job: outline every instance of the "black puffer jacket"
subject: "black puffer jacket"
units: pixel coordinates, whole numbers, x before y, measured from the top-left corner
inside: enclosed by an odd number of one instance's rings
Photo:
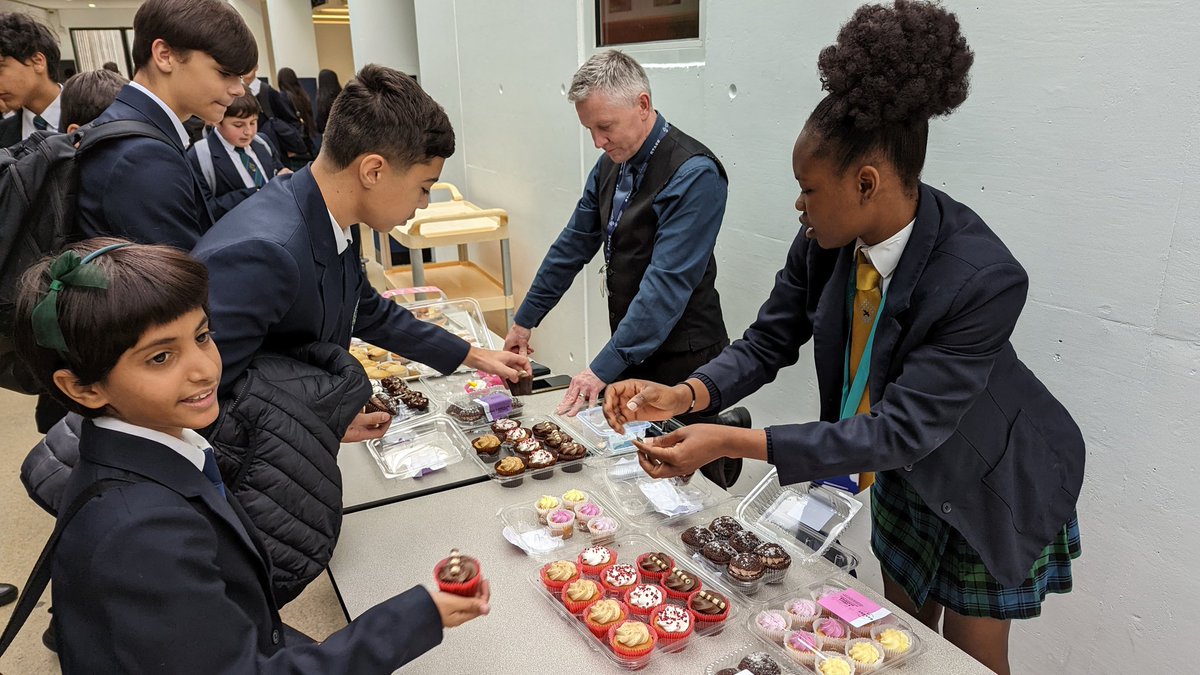
[[[294,598],[326,568],[341,529],[342,487],[337,455],[344,432],[371,395],[371,386],[360,365],[346,350],[333,344],[315,343],[284,354],[261,353],[231,389],[237,394],[233,401],[222,401],[220,418],[204,435],[212,442],[227,489],[235,495],[252,520],[271,559],[275,597],[280,607]],[[64,484],[78,456],[79,416],[71,414],[54,427],[43,441],[30,452],[22,466],[22,480],[34,501],[52,513],[57,511]]]

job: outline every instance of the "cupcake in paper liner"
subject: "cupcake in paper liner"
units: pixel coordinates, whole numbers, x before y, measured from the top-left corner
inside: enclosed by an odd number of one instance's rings
[[[603,508],[594,502],[586,502],[577,506],[574,510],[576,514],[576,522],[577,528],[584,532],[589,532],[587,524],[593,519],[604,514]]]
[[[695,526],[687,529],[680,536],[682,542],[687,551],[692,554],[698,553],[707,544],[717,539],[717,536],[710,530],[703,526]]]
[[[574,529],[575,516],[574,512],[566,509],[556,509],[548,514],[547,521],[551,536],[565,540],[573,537]]]
[[[674,567],[674,561],[672,557],[662,552],[653,552],[640,555],[636,560],[639,572],[643,580],[649,581],[657,583]]]
[[[661,587],[651,584],[638,584],[626,591],[623,600],[635,617],[648,617],[652,611],[666,602],[666,596]]]
[[[813,667],[819,675],[856,675],[856,669],[854,661],[847,656],[841,653],[828,651],[823,651],[817,658],[816,662]]]
[[[816,663],[819,653],[823,647],[823,642],[820,636],[808,630],[790,630],[785,633],[783,640],[783,645],[790,658],[798,664],[811,667]]]
[[[548,495],[544,495],[535,502],[535,510],[537,511],[539,523],[543,525],[547,525],[547,517],[549,513],[560,508],[561,502],[558,498]]]
[[[861,638],[871,638],[873,629],[878,626],[896,626],[898,621],[897,617],[893,613],[858,627],[851,625],[849,626],[852,637]]]
[[[693,613],[697,621],[704,623],[716,623],[725,621],[728,617],[730,609],[730,603],[727,597],[707,589],[702,589],[695,592],[688,598],[687,606]]]
[[[597,638],[606,639],[610,629],[622,622],[629,617],[628,607],[621,601],[609,598],[605,598],[595,601],[586,607],[581,614],[586,626]]]
[[[875,626],[872,630],[871,636],[883,649],[887,660],[901,658],[908,655],[912,650],[915,644],[915,639],[912,632],[902,627],[898,623],[894,625],[885,625]]]
[[[583,574],[590,576],[598,576],[604,567],[617,562],[618,555],[616,551],[602,546],[592,546],[584,549],[577,558],[577,562]]]
[[[563,504],[565,508],[573,510],[578,506],[588,501],[589,497],[586,492],[576,489],[571,489],[562,495]]]
[[[825,649],[840,651],[844,649],[847,641],[850,637],[849,630],[846,624],[836,618],[828,617],[822,617],[813,622],[813,629],[822,639]]]
[[[646,623],[634,620],[627,620],[609,629],[608,638],[609,645],[618,656],[626,660],[634,660],[652,653],[656,643],[656,636]]]
[[[448,558],[444,559],[437,564],[434,571],[439,590],[465,597],[474,597],[478,590],[482,577],[482,570],[478,560],[462,554],[455,548]]]
[[[791,617],[784,611],[769,609],[758,612],[754,619],[754,629],[776,644],[783,644],[784,635],[791,628]]]
[[[681,606],[671,604],[658,606],[651,612],[649,624],[655,633],[659,643],[663,645],[670,645],[688,637],[694,632],[695,621],[691,611]]]
[[[792,563],[792,558],[780,544],[772,542],[764,542],[754,549],[753,553],[759,556],[765,568],[763,579],[765,583],[772,584],[784,582]]]
[[[856,672],[863,675],[873,672],[883,665],[885,656],[884,649],[880,644],[869,638],[853,638],[846,642],[845,653],[854,661]]]
[[[559,560],[543,566],[540,571],[540,577],[546,588],[552,592],[557,593],[568,584],[580,578],[580,571],[575,563],[564,560]]]
[[[663,577],[662,585],[668,597],[675,600],[686,601],[689,596],[704,586],[697,576],[686,570],[676,567],[668,574]]]
[[[638,584],[639,580],[636,566],[628,563],[616,563],[607,566],[601,570],[599,577],[604,588],[611,593],[622,595],[628,590]]]
[[[588,523],[589,534],[591,534],[593,543],[599,544],[613,541],[619,529],[619,525],[616,520],[608,516],[603,515],[591,519]]]
[[[594,602],[604,597],[604,592],[600,585],[589,579],[578,579],[562,588],[560,595],[562,601],[569,611],[575,615]]]
[[[817,603],[813,600],[808,598],[792,598],[784,603],[784,610],[793,617],[793,624],[798,626],[803,625],[808,626],[821,615],[821,609]]]

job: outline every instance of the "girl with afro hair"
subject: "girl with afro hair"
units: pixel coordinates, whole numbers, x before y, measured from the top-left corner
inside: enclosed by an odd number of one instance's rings
[[[1081,554],[1075,510],[1083,478],[1085,451],[1082,435],[1068,412],[1018,358],[1009,340],[1026,300],[1028,275],[993,231],[970,208],[920,181],[931,118],[949,114],[966,100],[972,56],[955,15],[931,3],[897,0],[894,5],[863,5],[842,28],[835,43],[821,51],[818,64],[826,96],[809,116],[792,150],[801,226],[768,299],[743,337],[674,388],[631,379],[609,387],[604,410],[614,428],[634,419],[659,420],[687,412],[709,413],[730,406],[772,381],[780,369],[796,363],[801,345],[813,339],[821,413],[818,421],[751,429],[696,424],[638,445],[641,465],[653,477],[683,476],[721,456],[755,458],[775,464],[782,485],[857,474],[860,489],[872,483],[872,549],[881,562],[887,598],[996,672],[1007,673],[1010,620],[1037,617],[1046,594],[1070,591],[1072,561]]]

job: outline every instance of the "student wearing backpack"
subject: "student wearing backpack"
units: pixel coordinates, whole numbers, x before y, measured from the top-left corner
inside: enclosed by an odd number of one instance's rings
[[[227,212],[263,187],[275,176],[291,173],[279,160],[278,152],[267,139],[258,133],[258,117],[260,109],[257,99],[248,93],[237,98],[227,109],[224,117],[206,137],[189,148],[188,156],[195,172],[201,176],[208,191],[210,209],[214,218],[219,219]]]
[[[121,74],[105,68],[75,74],[64,83],[61,98],[61,112],[59,124],[59,130],[64,133],[71,133],[98,118],[113,102],[120,91],[129,81]]]
[[[182,121],[195,116],[215,125],[223,118],[226,107],[245,92],[239,76],[255,67],[258,51],[252,34],[236,10],[220,0],[146,0],[134,16],[135,37],[132,50],[135,72],[133,81],[121,90],[115,102],[96,121],[97,127],[115,120],[137,120],[154,125],[168,137],[169,143],[147,138],[124,139],[101,146],[81,160],[78,207],[80,227],[85,236],[118,236],[142,243],[166,244],[189,251],[213,222],[200,180],[185,156],[188,140]]]
[[[0,121],[0,147],[11,147],[39,130],[57,131],[59,124],[59,99],[61,88],[54,78],[59,67],[60,51],[54,34],[45,26],[23,13],[8,12],[0,14],[0,97],[7,110],[17,113]]]

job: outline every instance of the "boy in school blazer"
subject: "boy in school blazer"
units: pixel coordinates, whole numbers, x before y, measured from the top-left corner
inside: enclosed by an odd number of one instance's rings
[[[0,104],[0,112],[14,114],[0,118],[0,147],[11,147],[38,131],[56,132],[59,128],[61,87],[56,80],[60,62],[60,52],[55,34],[44,25],[22,12],[0,12]]]
[[[113,104],[95,121],[97,125],[116,120],[135,120],[150,123],[167,136],[169,144],[153,138],[133,137],[102,145],[81,159],[78,203],[80,228],[85,236],[119,236],[143,243],[167,244],[189,251],[213,222],[198,175],[193,171],[185,153],[190,141],[181,121],[193,116],[214,123],[223,118],[225,107],[244,92],[239,76],[257,62],[257,47],[251,32],[234,8],[218,0],[147,0],[134,17],[135,40],[132,49],[135,72],[132,82],[124,87]],[[196,46],[186,54],[172,47],[176,43]]]
[[[235,99],[226,110],[224,118],[200,141],[192,145],[187,151],[193,170],[201,179],[213,218],[218,220],[226,213],[259,190],[279,173],[291,173],[280,161],[276,150],[264,136],[258,134],[259,105],[255,97],[247,93]]]

